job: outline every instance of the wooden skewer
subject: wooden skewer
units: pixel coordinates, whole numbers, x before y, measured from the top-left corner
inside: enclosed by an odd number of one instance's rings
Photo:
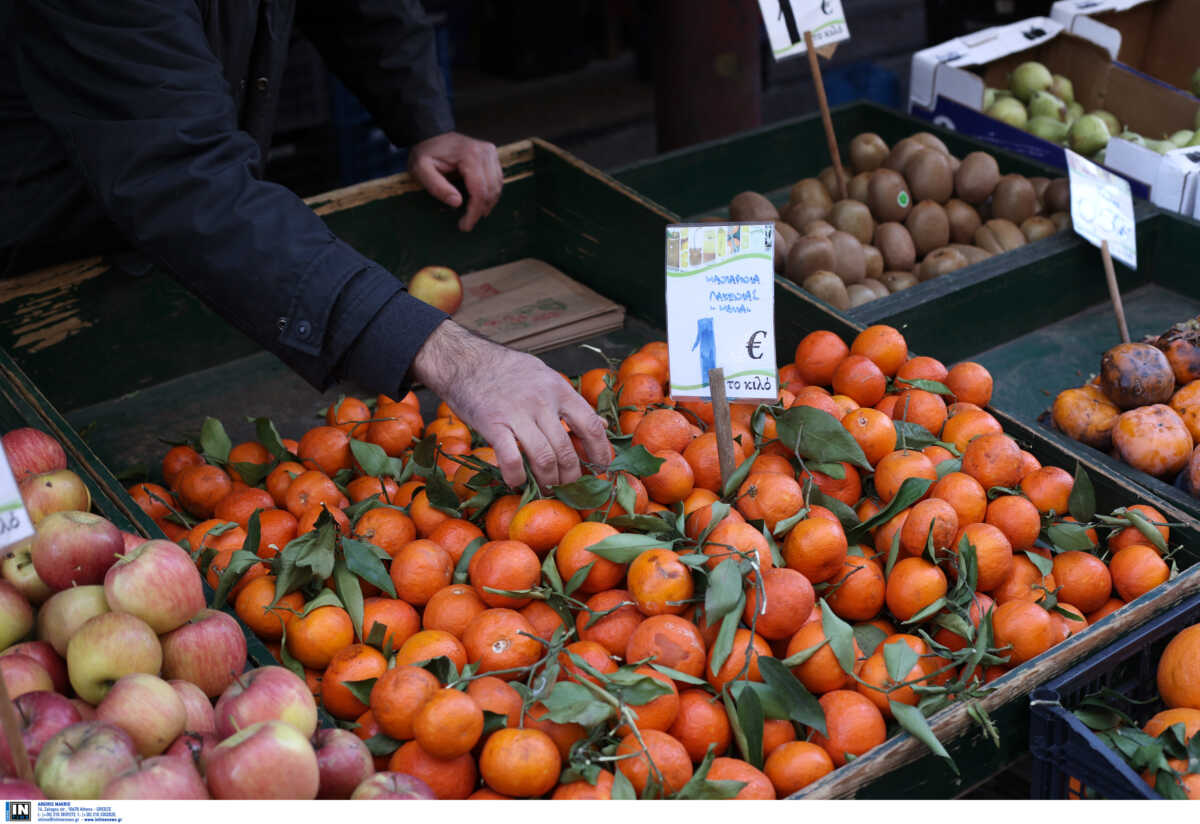
[[[27,752],[22,739],[19,719],[3,678],[0,678],[0,723],[18,775],[23,781],[34,782],[34,775]]]
[[[1128,329],[1122,302],[1116,278],[1114,266],[1106,239],[1101,244],[1100,249],[1110,296],[1118,324],[1121,337],[1123,343],[1129,343],[1131,339]]]
[[[844,170],[840,161],[840,155],[827,100],[817,54],[815,50],[811,32],[806,30],[804,36],[810,68],[812,73],[828,147],[836,178],[841,201],[847,199],[847,187]]]
[[[727,398],[723,368],[718,367],[710,370],[708,374],[714,415],[714,426],[717,442],[719,464],[723,485],[737,468],[734,456],[734,443],[732,437],[732,427],[730,406]]]

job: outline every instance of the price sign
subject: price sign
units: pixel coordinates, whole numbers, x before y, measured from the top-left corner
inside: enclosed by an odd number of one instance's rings
[[[667,226],[666,285],[671,397],[710,400],[712,396],[708,376],[712,368],[724,369],[726,393],[730,400],[772,401],[778,398],[773,309],[774,271],[774,225],[770,221],[738,224],[701,223]]]
[[[777,60],[804,54],[806,50],[803,34],[806,30],[811,32],[815,48],[818,52],[850,37],[841,0],[759,0],[759,2],[773,55]]]
[[[25,509],[3,447],[0,445],[0,549],[4,549],[33,535],[34,528]]]
[[[1095,246],[1107,241],[1111,255],[1133,269],[1137,269],[1136,250],[1136,238],[1131,191],[1129,182],[1073,152],[1066,150],[1070,182],[1071,216],[1075,231]]]

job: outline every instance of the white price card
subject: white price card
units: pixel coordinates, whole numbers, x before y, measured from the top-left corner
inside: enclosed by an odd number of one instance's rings
[[[1111,256],[1133,269],[1137,269],[1136,250],[1136,238],[1131,189],[1127,180],[1095,164],[1070,150],[1065,150],[1070,180],[1071,216],[1075,232],[1098,247],[1107,240]]]
[[[731,224],[708,223],[671,225],[666,228],[666,276],[667,324],[672,397],[711,400],[710,369],[723,368],[728,400],[775,401],[778,397],[773,307],[774,287],[774,223],[766,222]]]
[[[778,60],[804,54],[806,47],[803,35],[806,30],[811,32],[815,49],[819,52],[824,48],[850,38],[841,0],[758,0],[774,58]]]
[[[6,455],[2,446],[0,446],[0,549],[4,549],[34,535],[34,528],[26,511]]]

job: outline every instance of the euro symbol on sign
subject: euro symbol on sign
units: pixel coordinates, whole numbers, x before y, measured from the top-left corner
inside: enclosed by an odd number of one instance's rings
[[[757,351],[762,344],[760,339],[767,334],[765,330],[761,330],[753,332],[747,343],[746,348],[749,357],[753,359],[760,359],[764,356]]]

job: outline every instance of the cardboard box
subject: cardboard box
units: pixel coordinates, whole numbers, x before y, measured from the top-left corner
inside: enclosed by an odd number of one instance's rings
[[[1062,147],[984,115],[981,111],[985,87],[1007,88],[1009,73],[1023,62],[1035,60],[1072,80],[1076,98],[1087,111],[1102,109],[1112,112],[1127,127],[1147,137],[1158,138],[1193,126],[1196,99],[1113,61],[1108,51],[1098,44],[1066,32],[1061,24],[1043,16],[973,33],[914,54],[910,88],[910,113],[1064,169],[1065,155]],[[1106,166],[1130,179],[1135,196],[1147,197],[1154,177],[1115,166],[1110,153],[1118,139],[1112,138],[1106,151]]]
[[[1200,220],[1200,147],[1190,147],[1169,152],[1160,158],[1151,187],[1151,199],[1157,206]]]
[[[1051,8],[1051,18],[1065,26],[1067,31],[1104,46],[1115,60],[1185,91],[1191,91],[1191,77],[1200,64],[1200,51],[1196,44],[1197,31],[1200,26],[1200,5],[1194,0],[1060,0]]]

